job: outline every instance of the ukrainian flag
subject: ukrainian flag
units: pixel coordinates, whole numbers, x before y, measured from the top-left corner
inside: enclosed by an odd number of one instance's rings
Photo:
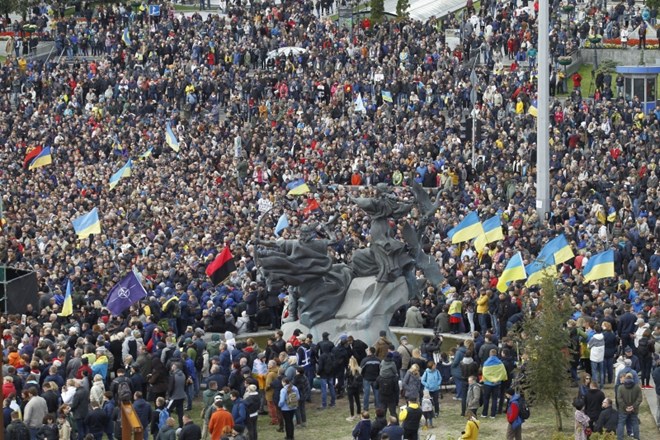
[[[574,257],[574,254],[564,234],[561,234],[553,239],[545,245],[537,257],[537,261],[543,262],[545,266],[560,264]]]
[[[528,114],[534,117],[538,117],[538,109],[534,105],[530,105],[530,106],[528,109]]]
[[[71,281],[69,279],[67,282],[66,292],[63,305],[62,306],[62,310],[58,316],[65,317],[69,316],[73,314],[72,293]]]
[[[482,369],[482,377],[484,382],[492,384],[498,384],[507,380],[508,378],[505,366],[500,359],[496,356],[489,356],[484,363]]]
[[[509,282],[520,280],[527,278],[524,264],[520,252],[519,252],[511,258],[507,264],[507,265],[499,278],[497,285],[497,289],[501,292],[506,292]]]
[[[129,32],[128,28],[125,28],[122,35],[122,40],[126,46],[130,46],[132,45],[132,41],[131,41]]]
[[[591,257],[584,268],[583,273],[585,283],[588,282],[604,278],[615,277],[614,264],[614,255],[613,250],[610,249]]]
[[[502,230],[501,220],[499,215],[496,215],[483,222],[484,234],[479,235],[474,242],[475,249],[480,252],[484,249],[487,244],[496,241],[504,239],[504,236]]]
[[[139,156],[139,160],[144,160],[152,155],[153,149],[153,147],[149,147],[148,150]]]
[[[476,211],[472,211],[455,227],[448,232],[448,235],[454,245],[455,244],[467,241],[477,237],[482,234],[484,234],[484,229]]]
[[[29,170],[35,169],[52,163],[51,151],[50,147],[45,147],[38,156],[33,159],[29,166]]]
[[[390,91],[382,91],[381,96],[383,101],[388,103],[392,103],[393,101],[392,95]]]
[[[179,151],[179,142],[174,133],[169,122],[167,122],[166,127],[166,141],[167,143],[174,151],[178,153]]]
[[[290,189],[287,194],[288,196],[295,195],[302,195],[310,192],[310,189],[306,183],[301,179],[301,181],[295,186]]]
[[[127,177],[131,176],[132,166],[132,161],[133,160],[129,159],[126,164],[115,173],[111,177],[109,182],[110,190],[114,189],[114,188],[119,182],[123,177]]]
[[[527,274],[527,281],[525,285],[528,287],[534,286],[540,284],[543,278],[547,277],[556,278],[557,274],[556,265],[546,265],[538,260],[536,260],[524,267]]]
[[[97,234],[101,233],[101,225],[99,220],[97,207],[89,212],[77,218],[72,220],[73,227],[79,239],[83,239],[87,238],[90,234]]]
[[[608,208],[607,219],[608,222],[612,223],[616,221],[617,214],[616,213],[616,209],[612,206]]]

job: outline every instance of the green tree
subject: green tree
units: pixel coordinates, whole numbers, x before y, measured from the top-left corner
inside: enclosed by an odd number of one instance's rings
[[[569,404],[569,397],[567,391],[569,380],[568,374],[570,338],[568,332],[565,328],[565,324],[570,317],[571,311],[569,297],[559,292],[557,287],[552,279],[548,277],[543,280],[538,311],[534,319],[526,319],[523,328],[525,340],[525,353],[527,357],[527,379],[525,383],[527,398],[537,402],[549,402],[554,410],[556,430],[562,431],[562,416]]]
[[[375,21],[381,21],[384,15],[384,0],[371,0],[370,5],[371,3],[371,18]]]
[[[410,9],[410,4],[409,0],[397,0],[396,10],[397,16],[401,19],[408,18],[409,16],[408,10]]]
[[[20,14],[23,18],[25,20],[27,16],[28,10],[40,2],[34,0],[0,0],[0,14],[7,15],[14,12]]]
[[[645,5],[651,10],[656,10],[660,9],[660,0],[646,0]]]

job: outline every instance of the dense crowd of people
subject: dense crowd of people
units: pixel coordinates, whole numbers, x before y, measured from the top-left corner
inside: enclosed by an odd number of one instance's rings
[[[553,235],[564,233],[577,257],[560,266],[560,280],[572,290],[576,313],[569,325],[580,353],[571,371],[577,383],[578,367],[598,381],[611,380],[617,355],[638,357],[641,385],[648,386],[653,364],[652,343],[660,340],[658,297],[658,178],[660,109],[645,115],[638,96],[624,98],[609,76],[603,78],[595,100],[584,89],[569,100],[552,100],[550,135],[552,209],[540,219],[535,208],[536,120],[527,110],[536,104],[536,21],[532,6],[492,0],[461,15],[417,21],[358,21],[352,29],[341,27],[309,0],[227,5],[223,15],[180,14],[164,3],[158,16],[149,15],[149,7],[115,4],[82,5],[67,19],[38,7],[28,18],[38,26],[54,23],[53,40],[61,56],[36,61],[17,50],[0,68],[2,119],[0,123],[1,263],[37,273],[40,300],[22,316],[2,316],[6,382],[17,391],[5,404],[5,427],[25,423],[31,438],[78,436],[112,434],[121,403],[132,401],[147,434],[169,438],[181,426],[184,439],[198,438],[198,427],[185,413],[203,382],[206,429],[217,440],[225,429],[256,439],[256,416],[262,409],[292,439],[295,416],[302,427],[311,387],[321,387],[322,407],[333,406],[338,393],[351,399],[351,416],[359,415],[367,424],[371,390],[375,395],[378,420],[386,422],[384,409],[396,418],[401,390],[409,403],[401,427],[410,438],[420,411],[431,426],[437,413],[440,384],[451,377],[467,421],[466,432],[478,430],[475,385],[484,389],[483,419],[510,408],[514,352],[507,349],[507,333],[537,307],[538,290],[514,282],[506,293],[496,292],[497,278],[516,252],[529,264]],[[396,366],[398,347],[376,343],[373,351],[345,335],[337,345],[296,335],[289,350],[279,334],[262,352],[253,341],[236,344],[232,337],[263,327],[274,330],[297,317],[288,307],[288,290],[269,288],[258,272],[253,253],[257,240],[276,239],[275,228],[282,213],[289,217],[283,238],[297,237],[300,225],[336,217],[331,255],[336,262],[350,262],[353,251],[369,246],[371,220],[348,196],[372,195],[377,182],[390,186],[396,198],[409,199],[413,179],[442,201],[425,233],[423,249],[436,260],[445,280],[438,287],[427,283],[411,303],[394,314],[392,325],[433,328],[440,332],[470,333],[471,340],[442,358],[432,338],[408,353],[418,367]],[[505,237],[478,254],[471,245],[453,245],[446,234],[471,209],[484,219],[499,214]],[[149,295],[116,317],[105,308],[107,292],[131,269],[139,274]],[[551,40],[553,59],[582,45],[579,24],[553,14]],[[613,248],[617,278],[582,284],[582,271],[591,254]],[[237,269],[226,281],[215,287],[203,271],[225,246],[234,254]],[[99,210],[102,232],[79,241],[70,221],[95,207]],[[32,170],[24,158],[37,146],[51,148],[52,164]],[[132,173],[111,190],[108,179],[131,158]],[[462,44],[452,50],[446,43],[444,28],[461,28]],[[500,373],[479,386],[480,365],[487,361]],[[70,280],[75,314],[59,317]],[[618,341],[605,336],[604,358],[597,356],[600,333],[608,322]],[[311,192],[288,197],[289,185],[303,179]],[[465,117],[479,119],[474,154]],[[518,409],[511,409],[511,436],[519,435]],[[167,123],[178,140],[177,151],[166,142]],[[204,341],[207,332],[227,334],[223,340]],[[397,376],[396,392],[381,382]],[[303,49],[292,53],[277,49],[290,46]],[[472,75],[474,53],[481,55]],[[407,221],[420,221],[414,210]]]

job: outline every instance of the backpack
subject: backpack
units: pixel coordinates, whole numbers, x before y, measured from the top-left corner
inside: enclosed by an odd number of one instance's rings
[[[286,403],[287,406],[291,409],[297,409],[298,407],[298,396],[294,389],[293,390],[293,386],[289,384],[287,388]]]
[[[530,411],[528,406],[525,400],[521,395],[518,401],[519,415],[522,420],[526,420],[529,419],[530,415]]]
[[[132,392],[128,380],[123,380],[118,383],[117,394],[118,399],[122,402],[131,402],[132,398]]]
[[[157,409],[157,412],[159,412],[158,421],[158,428],[159,430],[164,426],[166,425],[166,422],[169,417],[169,413],[166,408],[161,408],[163,409]]]
[[[14,428],[12,429],[13,433],[12,438],[18,440],[30,440],[31,438],[30,432],[24,422],[22,422],[11,425]]]
[[[649,342],[648,338],[644,337],[639,340],[637,350],[637,355],[640,357],[646,357],[649,351]]]
[[[378,384],[379,393],[381,393],[386,396],[391,396],[396,394],[396,387],[398,380],[397,376],[387,377],[382,377],[381,375],[381,379]]]

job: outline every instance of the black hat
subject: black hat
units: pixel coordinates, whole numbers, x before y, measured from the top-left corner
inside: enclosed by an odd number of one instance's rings
[[[381,337],[385,337],[386,336],[386,332],[385,330],[381,330],[379,333],[380,338]]]

